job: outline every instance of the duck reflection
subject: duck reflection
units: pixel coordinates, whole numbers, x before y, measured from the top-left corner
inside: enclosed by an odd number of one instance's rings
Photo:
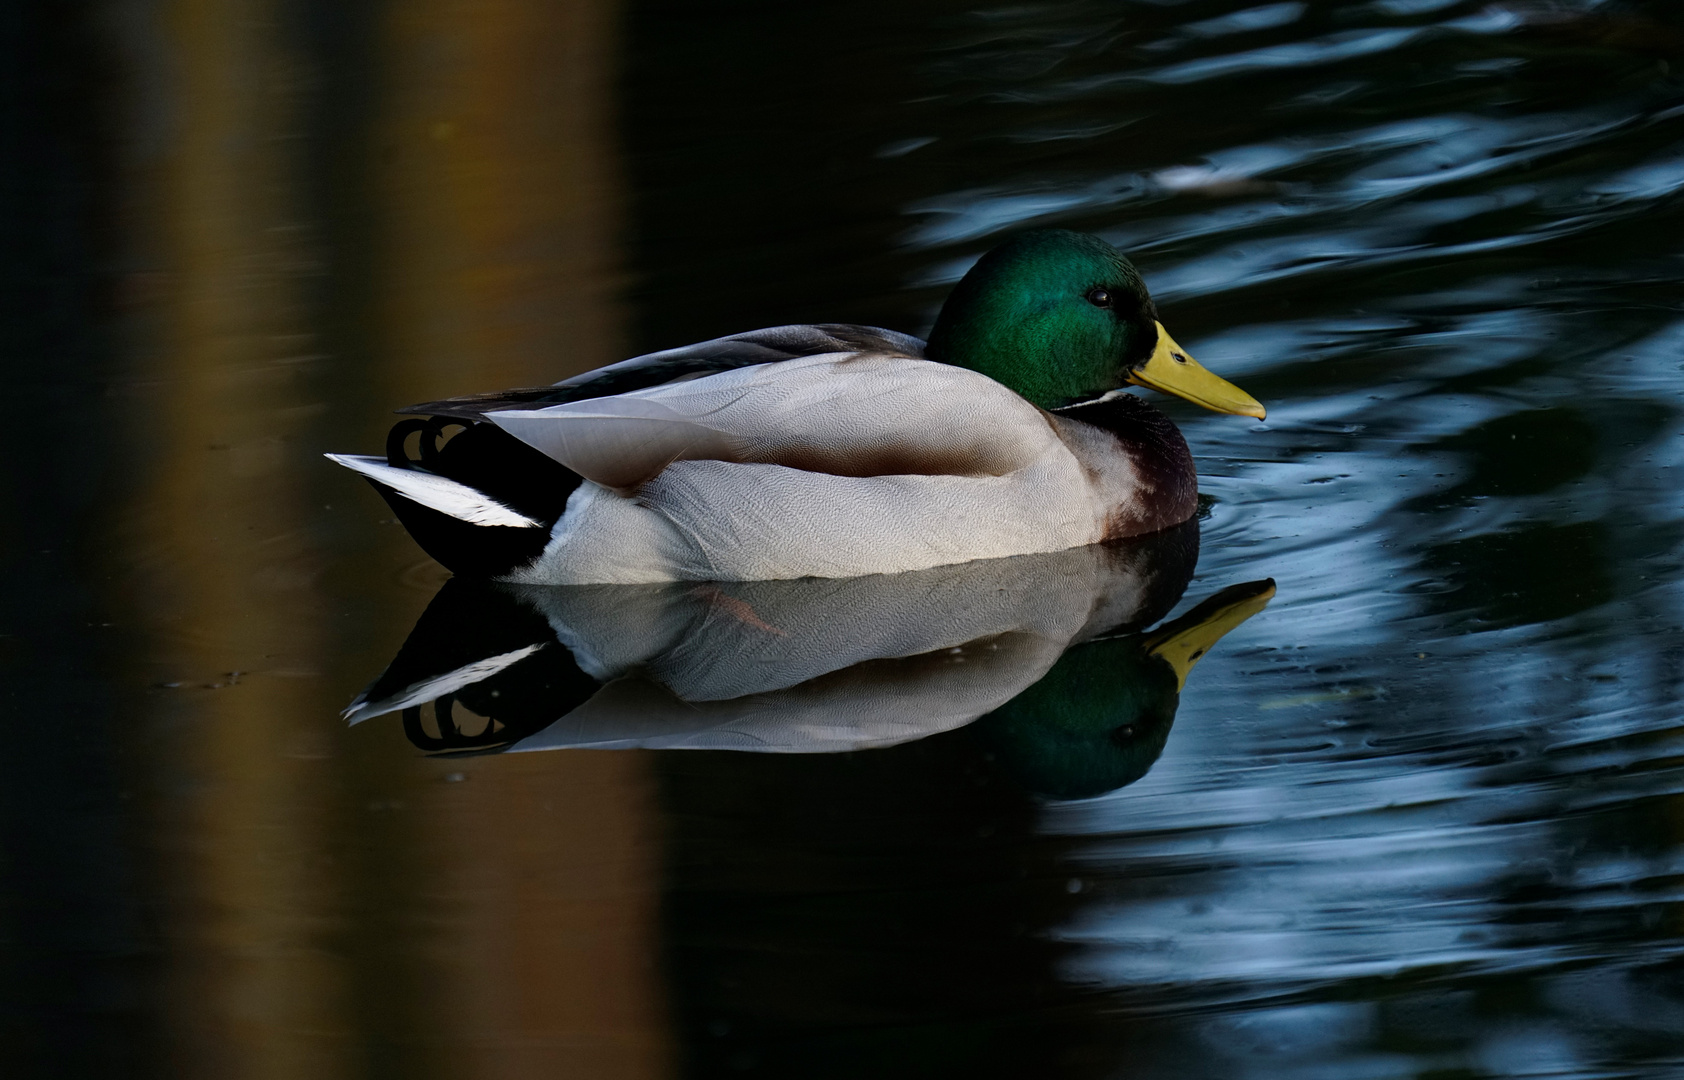
[[[1269,580],[1233,586],[1155,631],[1146,631],[1180,600],[1198,557],[1197,522],[1115,544],[863,578],[632,586],[528,586],[456,578],[441,589],[388,669],[345,712],[351,723],[399,711],[411,742],[429,752],[452,754],[580,748],[720,749],[769,753],[832,753],[893,746],[972,724],[1026,787],[1059,798],[1089,797],[1135,781],[1151,767],[1164,745],[1188,671],[1223,635],[1266,605],[1275,588]]]

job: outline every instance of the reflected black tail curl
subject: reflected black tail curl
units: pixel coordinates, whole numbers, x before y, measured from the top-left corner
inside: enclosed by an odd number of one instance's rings
[[[393,467],[437,475],[470,487],[542,524],[541,529],[470,523],[419,503],[378,481],[370,479],[410,535],[429,555],[457,575],[469,577],[499,577],[533,561],[547,546],[551,526],[562,517],[569,496],[583,480],[575,473],[492,425],[447,417],[401,420],[389,431],[386,448],[387,463]],[[408,447],[411,436],[418,436],[418,459],[409,458]],[[463,429],[449,436],[450,428]]]
[[[543,725],[512,729],[493,718],[483,718],[482,729],[476,734],[468,733],[455,719],[455,696],[445,695],[433,701],[433,712],[439,732],[437,736],[428,733],[422,719],[422,705],[415,705],[402,710],[402,724],[405,735],[414,746],[434,756],[473,756],[498,752]]]

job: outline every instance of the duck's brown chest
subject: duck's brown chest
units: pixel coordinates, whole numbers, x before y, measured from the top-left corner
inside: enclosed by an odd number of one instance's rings
[[[1060,434],[1078,457],[1106,513],[1103,539],[1110,540],[1154,532],[1182,523],[1193,516],[1197,508],[1197,479],[1193,460],[1183,436],[1168,417],[1133,394],[1122,394],[1112,399],[1074,407],[1055,414],[1060,423]]]

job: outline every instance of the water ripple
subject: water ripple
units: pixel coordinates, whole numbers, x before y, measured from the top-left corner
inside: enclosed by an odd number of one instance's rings
[[[1280,587],[1266,615],[1236,630],[1185,693],[1178,723],[1159,765],[1137,785],[1088,803],[1048,806],[1047,834],[1061,837],[1094,898],[1058,931],[1071,981],[1106,990],[1118,1010],[1187,1017],[1181,1036],[1202,1046],[1245,1029],[1296,1032],[1320,1008],[1348,1034],[1304,1042],[1305,1075],[1418,1074],[1432,1069],[1638,1075],[1599,1069],[1595,1049],[1647,1007],[1610,1005],[1606,1017],[1563,1013],[1585,980],[1684,1018],[1684,995],[1641,988],[1644,966],[1684,964],[1684,942],[1664,929],[1684,907],[1676,699],[1684,692],[1684,84],[1662,58],[1679,41],[1676,13],[1658,3],[1125,4],[1111,37],[991,83],[982,57],[960,49],[940,69],[952,81],[953,127],[933,146],[952,184],[905,207],[921,286],[954,280],[1004,231],[1044,224],[1104,234],[1135,257],[1170,325],[1201,361],[1235,378],[1270,407],[1261,425],[1168,405],[1190,439],[1210,503],[1199,576],[1189,591],[1271,575]],[[1403,1008],[1494,985],[1527,986],[1540,1011],[1446,1037],[1460,1049],[1382,1052]],[[1031,52],[1091,14],[1085,6],[995,11],[987,62]],[[965,131],[1079,131],[1093,117],[1128,118],[1006,156]]]

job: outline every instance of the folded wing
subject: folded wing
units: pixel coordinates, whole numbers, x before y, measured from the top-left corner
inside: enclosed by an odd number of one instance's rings
[[[1011,474],[1062,446],[1046,414],[992,380],[968,370],[905,356],[846,352],[757,365],[619,394],[533,409],[510,409],[486,413],[486,419],[591,481],[626,492],[646,482],[675,461],[705,460],[772,465],[849,477],[900,475],[985,477]]]
[[[760,329],[630,358],[547,386],[512,389],[422,403],[397,410],[401,413],[479,420],[499,410],[531,408],[627,393],[681,379],[695,378],[745,367],[831,353],[869,353],[922,358],[925,342],[915,337],[876,327],[848,324],[794,324]]]

